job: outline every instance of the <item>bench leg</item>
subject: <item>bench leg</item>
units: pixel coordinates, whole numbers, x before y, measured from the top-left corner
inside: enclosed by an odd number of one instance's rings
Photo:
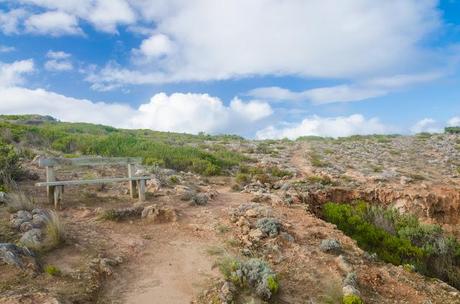
[[[135,198],[136,196],[136,181],[129,181],[129,190],[131,198]],[[132,164],[128,164],[128,177],[132,178],[133,176],[134,178],[134,174],[135,166]]]
[[[52,205],[54,203],[55,189],[58,187],[54,186],[51,186],[47,187],[47,193],[48,199],[48,203]]]
[[[144,180],[140,180],[138,181],[139,185],[139,201],[141,202],[145,201],[145,195],[146,181]]]
[[[62,200],[62,195],[64,186],[55,186],[54,189],[54,205],[55,209],[60,209]]]

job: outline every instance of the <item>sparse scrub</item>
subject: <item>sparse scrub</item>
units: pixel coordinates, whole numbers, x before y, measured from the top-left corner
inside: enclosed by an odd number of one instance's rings
[[[353,205],[328,203],[324,207],[324,217],[329,221],[336,224],[338,228],[357,241],[358,245],[367,251],[374,252],[383,260],[398,265],[406,264],[413,265],[415,270],[423,274],[436,277],[447,282],[458,289],[460,285],[460,244],[455,238],[445,235],[440,226],[434,225],[421,224],[415,216],[400,214],[395,210],[376,207],[369,207],[365,202],[357,202]]]
[[[257,221],[256,226],[260,230],[267,235],[271,237],[276,237],[279,233],[281,229],[281,224],[279,220],[275,218],[269,218],[265,217],[267,218],[262,218]]]
[[[227,257],[220,260],[218,263],[219,268],[225,279],[231,282],[236,286],[243,289],[249,288],[253,292],[263,299],[269,299],[279,291],[279,284],[276,273],[269,267],[267,263],[259,259],[251,259],[243,261],[233,258]]]
[[[197,206],[202,206],[207,205],[209,199],[207,195],[203,193],[194,193],[194,194],[191,199],[191,204]]]
[[[13,193],[9,193],[6,200],[8,209],[11,212],[16,212],[20,210],[25,210],[30,211],[34,209],[35,205],[34,201],[32,199],[22,192],[15,192]]]

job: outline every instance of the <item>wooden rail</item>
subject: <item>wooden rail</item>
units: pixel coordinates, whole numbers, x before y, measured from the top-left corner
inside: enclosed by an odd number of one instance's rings
[[[141,158],[123,157],[104,158],[100,157],[87,157],[85,158],[45,158],[39,159],[39,167],[46,167],[46,182],[41,182],[34,184],[37,186],[47,186],[47,193],[49,202],[54,204],[56,209],[60,206],[62,199],[62,195],[64,191],[64,186],[71,186],[89,184],[98,184],[128,181],[130,194],[133,199],[136,195],[136,188],[139,190],[137,194],[140,201],[145,201],[145,196],[146,180],[152,179],[151,177],[141,176],[134,176],[135,164],[139,164],[142,160]],[[102,179],[82,180],[56,181],[55,166],[100,166],[102,165],[127,165],[128,173],[128,177],[108,178]]]

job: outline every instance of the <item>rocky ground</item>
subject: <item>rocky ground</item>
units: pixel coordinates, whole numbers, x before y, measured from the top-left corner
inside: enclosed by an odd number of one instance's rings
[[[0,303],[341,303],[344,295],[357,295],[366,303],[460,303],[460,293],[454,288],[436,279],[427,278],[405,267],[386,264],[360,249],[355,242],[335,227],[316,216],[318,205],[329,200],[342,201],[363,198],[375,203],[394,204],[403,211],[418,214],[426,220],[441,223],[454,232],[457,227],[459,185],[457,137],[444,135],[438,137],[359,138],[354,140],[312,140],[301,142],[274,142],[261,144],[249,142],[229,143],[227,148],[244,152],[255,161],[251,165],[263,169],[243,183],[236,177],[219,177],[207,178],[188,173],[140,168],[138,174],[152,174],[156,177],[148,184],[147,202],[140,204],[128,196],[126,184],[68,187],[64,194],[64,208],[56,212],[65,227],[65,239],[54,247],[44,246],[49,233],[43,223],[50,214],[45,189],[34,187],[35,180],[22,181],[19,186],[27,196],[34,199],[33,208],[11,210],[7,205],[0,207],[0,243],[24,245],[32,242],[37,250],[29,252],[17,247],[0,247]],[[124,168],[106,168],[93,169],[61,168],[58,178],[69,179],[124,175]],[[43,181],[44,173],[33,162],[26,165],[32,175]],[[262,170],[275,167],[287,174],[269,173]],[[227,260],[231,261],[228,275],[221,271]],[[276,273],[276,286],[269,278]],[[244,288],[238,284],[244,280]]]

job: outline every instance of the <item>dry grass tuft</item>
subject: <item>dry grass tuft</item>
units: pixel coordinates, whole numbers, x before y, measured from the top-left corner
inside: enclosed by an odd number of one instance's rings
[[[66,238],[66,234],[65,227],[58,214],[54,211],[50,211],[47,217],[46,225],[45,229],[46,235],[46,243],[48,247],[52,248],[56,247],[64,242]]]
[[[8,209],[11,212],[16,212],[20,210],[25,210],[30,211],[34,209],[35,205],[34,201],[22,192],[15,192],[11,193],[8,193],[7,199],[7,203]]]

